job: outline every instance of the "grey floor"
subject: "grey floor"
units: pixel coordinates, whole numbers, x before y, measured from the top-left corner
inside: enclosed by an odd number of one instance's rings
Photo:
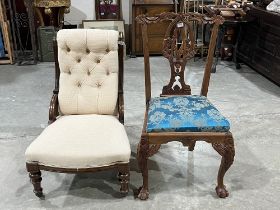
[[[130,192],[126,198],[119,197],[119,185],[114,172],[104,172],[82,175],[71,175],[43,172],[43,184],[45,199],[41,200],[34,196],[25,167],[24,153],[26,148],[47,125],[48,115],[48,106],[54,84],[54,65],[50,63],[43,63],[36,66],[0,66],[0,198],[0,209],[54,209],[58,208],[73,209],[280,209],[280,88],[246,66],[236,71],[232,63],[222,62],[217,69],[217,73],[212,75],[209,94],[209,98],[231,122],[231,130],[235,137],[236,155],[235,161],[224,179],[231,196],[226,199],[218,199],[215,193],[216,177],[221,157],[206,143],[198,143],[194,152],[189,152],[179,143],[173,142],[163,146],[159,153],[150,159],[149,163],[150,191],[150,199],[145,202],[135,199],[133,191],[140,186],[142,179],[137,167],[135,156],[136,148],[140,135],[144,111],[144,97],[143,58],[125,60],[125,124],[132,148]],[[154,96],[158,96],[161,90],[162,85],[168,81],[169,71],[167,62],[162,57],[155,57],[151,60]],[[187,73],[194,93],[199,94],[202,72],[202,60],[191,64]]]

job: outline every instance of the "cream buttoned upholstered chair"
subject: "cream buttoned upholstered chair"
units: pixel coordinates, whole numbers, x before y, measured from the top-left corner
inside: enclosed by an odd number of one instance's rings
[[[121,185],[120,191],[124,194],[128,192],[130,148],[129,142],[123,124],[124,119],[123,108],[123,45],[118,40],[118,32],[111,30],[81,29],[73,29],[71,30],[62,30],[58,32],[57,39],[54,43],[54,47],[56,62],[56,77],[55,88],[49,110],[49,125],[38,138],[33,141],[26,151],[26,164],[34,189],[34,193],[39,197],[43,195],[41,184],[41,174],[40,170],[68,173],[92,172],[109,169],[117,169]]]

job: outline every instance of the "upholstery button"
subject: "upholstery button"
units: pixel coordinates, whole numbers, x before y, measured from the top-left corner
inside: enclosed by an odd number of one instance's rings
[[[66,48],[67,52],[70,52],[71,51],[69,47]]]
[[[91,72],[89,71],[88,70],[87,75],[90,76]]]
[[[88,55],[90,52],[90,51],[87,47],[86,52]]]
[[[107,53],[110,52],[109,48],[107,48],[106,51]]]
[[[81,87],[81,83],[79,81],[77,84],[78,87]]]
[[[78,57],[77,62],[80,63],[81,61],[80,57],[79,59]]]
[[[71,71],[69,69],[68,74],[71,75]]]
[[[109,70],[108,72],[107,70],[106,75],[109,76],[110,74]]]
[[[99,59],[95,62],[100,63],[100,59]]]
[[[97,88],[100,88],[102,86],[100,85],[102,84],[98,83],[96,84]]]

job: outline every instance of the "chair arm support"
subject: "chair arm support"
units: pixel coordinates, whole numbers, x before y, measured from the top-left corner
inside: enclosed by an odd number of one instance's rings
[[[124,123],[124,99],[123,92],[119,92],[118,95],[118,108],[119,120],[123,125]]]
[[[49,119],[48,124],[50,124],[54,122],[59,114],[58,109],[58,95],[57,91],[54,91],[54,93],[51,100],[49,108]]]

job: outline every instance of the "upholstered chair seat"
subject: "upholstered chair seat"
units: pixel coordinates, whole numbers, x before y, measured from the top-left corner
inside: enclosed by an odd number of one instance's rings
[[[26,152],[26,158],[28,163],[36,162],[46,166],[65,168],[87,168],[109,166],[118,163],[129,163],[130,153],[131,153],[128,139],[123,125],[119,122],[117,118],[113,116],[101,115],[72,115],[61,117],[45,129],[38,138],[31,143]],[[110,130],[108,133],[108,127]]]
[[[30,145],[25,152],[27,170],[31,179],[34,189],[34,193],[39,197],[43,196],[43,190],[41,186],[41,170],[66,173],[86,173],[112,169],[118,171],[118,178],[121,185],[120,192],[124,194],[128,193],[129,189],[128,184],[130,175],[129,171],[130,147],[129,141],[124,126],[123,74],[123,45],[119,37],[119,32],[111,30],[89,29],[68,29],[58,31],[57,38],[54,42],[55,66],[55,87],[49,109],[49,125]]]
[[[147,132],[199,132],[226,132],[230,130],[230,125],[228,121],[215,107],[207,98],[203,96],[190,95],[188,96],[182,96],[162,97],[152,98],[149,103],[148,119],[147,126]]]

